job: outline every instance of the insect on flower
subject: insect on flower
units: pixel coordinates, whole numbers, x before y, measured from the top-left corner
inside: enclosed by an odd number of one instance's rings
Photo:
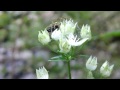
[[[51,24],[47,27],[47,31],[50,33],[57,29],[59,29],[60,25],[60,23],[56,22],[52,24]]]
[[[60,27],[60,22],[66,19],[67,18],[57,18],[59,19],[55,20],[56,21],[51,23],[53,24],[51,24],[47,27],[47,31],[50,33],[51,33],[57,29],[61,28]]]

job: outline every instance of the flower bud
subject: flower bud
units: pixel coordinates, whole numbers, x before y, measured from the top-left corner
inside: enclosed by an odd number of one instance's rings
[[[90,26],[88,25],[83,26],[85,25],[83,25],[81,29],[80,36],[81,34],[81,38],[87,38],[91,39],[91,33]]]
[[[37,70],[36,68],[36,73],[37,79],[48,79],[49,75],[48,76],[48,72],[44,67],[44,66],[40,68]]]
[[[90,57],[86,63],[86,68],[91,71],[94,71],[97,67],[97,57],[93,57],[93,59],[91,55]]]
[[[45,30],[40,32],[39,30],[38,38],[39,42],[43,44],[44,45],[48,44],[51,40],[50,41],[49,33]]]
[[[61,22],[60,29],[63,35],[69,35],[70,33],[74,33],[77,23],[74,23],[73,20],[69,19],[71,20],[63,20],[63,22]]]
[[[59,40],[59,44],[60,52],[64,53],[68,53],[70,51],[71,47],[71,45],[69,45],[67,41],[65,41],[67,40],[62,38]]]
[[[107,60],[105,63],[104,62],[100,69],[100,71],[101,75],[105,77],[109,77],[113,69],[114,65],[109,66],[109,64]]]

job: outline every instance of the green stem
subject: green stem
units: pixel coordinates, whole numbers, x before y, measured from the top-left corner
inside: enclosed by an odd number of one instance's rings
[[[68,69],[69,79],[71,79],[71,70],[70,65],[70,61],[67,61]]]
[[[101,75],[100,75],[100,79],[106,79]]]

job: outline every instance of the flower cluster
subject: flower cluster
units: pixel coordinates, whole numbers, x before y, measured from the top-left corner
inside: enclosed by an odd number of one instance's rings
[[[97,67],[97,57],[93,57],[93,59],[91,55],[89,59],[88,59],[86,63],[86,67],[89,71],[88,72],[88,77],[89,79],[93,79],[94,78],[92,74],[92,70],[93,72]],[[114,65],[109,66],[109,65],[108,61],[105,61],[101,67],[100,70],[100,74],[104,77],[109,77],[113,69]]]
[[[71,47],[78,46],[82,45],[83,43],[90,39],[91,39],[91,35],[90,26],[86,25],[85,26],[83,25],[81,29],[80,35],[78,36],[73,34],[76,34],[74,33],[77,25],[77,21],[76,23],[72,22],[74,21],[70,19],[71,20],[65,20],[67,19],[63,20],[64,21],[60,22],[60,26],[58,30],[58,28],[51,33],[51,36],[50,36],[49,35],[49,34],[45,28],[45,30],[40,32],[40,30],[38,36],[38,40],[44,45],[48,44],[52,39],[58,41],[59,45],[59,49],[61,50],[58,50],[62,53],[66,53],[65,54],[69,52],[70,52],[71,48]],[[51,38],[50,40],[50,37],[51,37]],[[80,36],[82,37],[79,37]]]
[[[54,60],[58,61],[61,60],[65,61],[70,62],[70,61],[74,56],[73,54],[75,50],[71,49],[73,47],[80,46],[88,40],[90,40],[92,36],[91,33],[90,26],[88,25],[83,25],[80,31],[80,33],[79,31],[77,35],[75,32],[77,25],[77,21],[75,24],[72,19],[68,20],[64,19],[66,20],[61,21],[58,28],[58,25],[57,28],[54,26],[51,28],[40,31],[39,30],[38,38],[39,42],[44,45],[46,45],[50,42],[54,40],[55,41],[57,42],[59,49],[59,51],[61,55],[51,58],[50,60]],[[88,73],[87,78],[92,79],[94,79],[93,73],[92,73],[97,67],[97,57],[95,57],[89,56],[91,57],[87,60],[86,65],[86,67],[88,71]],[[101,65],[100,72],[101,76],[105,77],[109,77],[113,69],[114,65],[109,66],[109,64],[107,60],[102,66]],[[36,69],[37,80],[38,79],[48,79],[49,77],[48,72],[44,67],[40,67],[42,68]],[[68,66],[69,70],[67,71],[70,71],[69,63],[68,62]],[[69,74],[70,78],[71,78],[70,72]],[[51,31],[53,32],[48,32]]]

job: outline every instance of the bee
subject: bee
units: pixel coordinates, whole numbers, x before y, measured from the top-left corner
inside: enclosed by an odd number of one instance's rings
[[[61,28],[60,27],[60,22],[61,22],[65,19],[67,18],[60,18],[58,19],[47,27],[47,31],[50,33],[51,33],[57,29]]]
[[[47,27],[47,31],[50,33],[51,33],[57,29],[61,28],[60,27],[60,23],[56,22],[52,24]]]

